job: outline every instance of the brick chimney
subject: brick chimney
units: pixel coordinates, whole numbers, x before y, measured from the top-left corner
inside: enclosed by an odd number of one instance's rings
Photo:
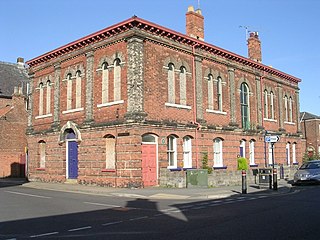
[[[249,37],[247,41],[248,47],[248,55],[249,59],[259,62],[263,61],[262,60],[261,49],[261,43],[259,39],[258,32],[250,32],[250,33]]]
[[[18,56],[17,61],[18,68],[24,68],[24,58],[20,57],[19,58]]]
[[[195,11],[193,6],[189,6],[186,15],[186,33],[188,36],[202,40],[204,40],[204,18],[201,13],[201,11],[202,10],[198,9]]]

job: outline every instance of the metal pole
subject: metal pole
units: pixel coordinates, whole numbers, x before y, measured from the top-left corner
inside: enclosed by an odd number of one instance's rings
[[[246,170],[242,170],[242,194],[247,194],[247,189],[246,174]]]
[[[273,177],[273,190],[277,190],[278,189],[277,184],[277,169],[275,167],[274,152],[274,143],[270,143],[272,144],[272,161]]]

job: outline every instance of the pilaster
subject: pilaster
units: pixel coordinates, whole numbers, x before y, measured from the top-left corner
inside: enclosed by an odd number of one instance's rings
[[[53,121],[52,128],[57,129],[59,128],[60,122],[60,86],[61,70],[61,66],[59,61],[58,63],[54,64],[54,106],[53,117]]]
[[[86,53],[87,61],[86,66],[87,64],[86,71],[86,101],[85,112],[86,116],[85,119],[86,123],[90,124],[93,120],[93,89],[94,81],[93,77],[94,61],[94,51],[92,50]]]

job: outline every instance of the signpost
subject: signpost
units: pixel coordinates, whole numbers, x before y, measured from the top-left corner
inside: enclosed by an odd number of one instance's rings
[[[274,155],[274,144],[280,140],[280,137],[277,135],[271,135],[269,136],[265,136],[265,142],[267,143],[271,143],[272,153],[272,160],[273,176],[273,190],[277,190],[278,189],[277,186],[277,169],[275,168]]]
[[[272,143],[278,142],[280,139],[281,138],[277,135],[273,135],[269,136],[265,136],[265,142]]]

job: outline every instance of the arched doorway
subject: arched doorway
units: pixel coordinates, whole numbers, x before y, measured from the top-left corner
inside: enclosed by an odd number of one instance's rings
[[[152,134],[146,134],[142,136],[142,178],[144,187],[150,186],[154,186],[158,184],[158,178],[157,155],[158,154],[157,147],[157,136],[156,136]]]
[[[67,161],[66,167],[67,165],[66,178],[69,179],[77,179],[78,175],[78,145],[75,133],[70,129],[71,130],[67,129],[69,130],[66,135],[66,163]]]

